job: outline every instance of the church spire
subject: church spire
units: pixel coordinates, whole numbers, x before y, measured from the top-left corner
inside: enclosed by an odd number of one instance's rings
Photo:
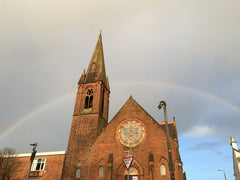
[[[81,83],[89,83],[98,81],[102,81],[106,88],[109,90],[108,83],[106,75],[105,67],[103,50],[102,39],[101,32],[100,34],[94,51],[90,62],[86,73],[85,76],[85,78],[81,77],[79,81],[79,85]]]

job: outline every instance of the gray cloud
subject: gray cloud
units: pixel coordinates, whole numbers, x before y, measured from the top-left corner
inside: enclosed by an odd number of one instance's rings
[[[55,99],[76,91],[78,80],[84,68],[86,68],[91,57],[100,29],[103,29],[103,43],[106,67],[111,86],[110,117],[113,117],[131,94],[157,121],[163,121],[163,113],[157,109],[158,102],[163,99],[167,102],[169,121],[175,116],[179,135],[182,136],[198,127],[211,127],[214,133],[206,135],[215,138],[225,138],[231,135],[239,136],[239,110],[234,110],[231,105],[240,107],[238,94],[240,90],[239,79],[240,75],[239,50],[240,38],[239,31],[240,25],[238,21],[240,15],[238,2],[218,1],[191,2],[187,1],[176,2],[158,1],[145,2],[141,1],[123,1],[119,3],[108,1],[94,1],[90,2],[76,1],[23,1],[2,1],[0,5],[0,85],[1,91],[0,134],[17,121],[36,109]],[[29,142],[39,141],[40,151],[65,150],[69,134],[75,96],[67,100],[51,107],[39,113],[17,128],[1,141],[0,149],[6,146],[15,148],[19,152],[25,152],[30,151]],[[206,93],[219,98],[219,101],[206,95]]]

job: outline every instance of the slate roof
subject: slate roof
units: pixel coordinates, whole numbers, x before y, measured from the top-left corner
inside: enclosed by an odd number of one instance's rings
[[[175,139],[176,137],[177,139],[177,133],[176,129],[175,122],[168,122],[169,132],[170,136]],[[166,127],[165,122],[163,123],[159,123],[160,126],[163,127],[163,128],[166,132]]]

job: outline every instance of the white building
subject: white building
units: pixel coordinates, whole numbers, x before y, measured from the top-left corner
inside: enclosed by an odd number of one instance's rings
[[[232,146],[233,158],[233,165],[235,180],[240,180],[240,150],[238,149],[236,141],[234,141],[234,139],[231,135],[230,140],[231,138],[231,143],[230,145]]]

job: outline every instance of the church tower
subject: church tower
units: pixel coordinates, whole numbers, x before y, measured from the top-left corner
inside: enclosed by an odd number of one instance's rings
[[[91,145],[107,125],[108,121],[109,100],[110,90],[108,80],[106,76],[102,42],[102,38],[100,34],[94,51],[86,73],[84,69],[82,74],[78,83],[78,88],[72,122],[70,135],[69,139],[68,146],[63,169],[62,180],[72,180],[81,177],[82,180],[87,180],[89,173],[89,167],[90,147]]]

